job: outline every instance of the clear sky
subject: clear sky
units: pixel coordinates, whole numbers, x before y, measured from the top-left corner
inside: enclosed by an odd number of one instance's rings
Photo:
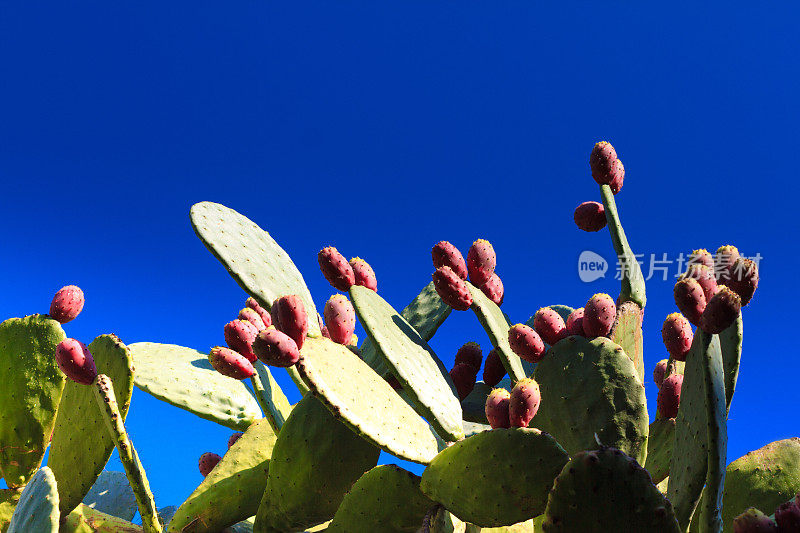
[[[222,328],[243,305],[246,296],[193,234],[187,213],[194,202],[211,199],[241,211],[269,231],[295,259],[320,307],[333,292],[317,268],[316,251],[332,243],[347,256],[363,256],[377,271],[380,293],[399,310],[431,279],[430,246],[445,238],[464,250],[479,236],[493,241],[506,291],[505,312],[518,322],[549,303],[581,306],[594,292],[619,292],[613,276],[585,284],[576,275],[579,252],[591,249],[610,260],[613,253],[607,232],[586,235],[574,226],[571,212],[580,201],[600,199],[586,162],[594,141],[611,140],[625,164],[628,178],[617,200],[634,251],[673,258],[694,248],[735,243],[745,255],[761,254],[762,285],[745,313],[745,349],[729,426],[729,461],[775,439],[798,436],[797,347],[791,339],[799,294],[791,249],[797,230],[798,79],[796,5],[674,4],[661,11],[646,3],[580,3],[561,11],[533,2],[146,2],[3,2],[0,6],[0,205],[3,222],[0,317],[46,312],[53,293],[64,284],[80,284],[88,300],[82,316],[66,326],[68,335],[88,342],[100,333],[116,332],[125,342],[151,341],[181,344],[203,350],[223,342]],[[127,423],[160,505],[180,504],[200,481],[196,459],[205,451],[223,452],[230,431],[136,392]],[[649,371],[666,353],[660,339],[661,322],[674,309],[671,281],[650,280],[645,318],[645,355],[650,413],[654,417],[656,391]],[[448,367],[462,342],[476,340],[488,351],[489,342],[472,313],[454,313],[431,343]],[[278,377],[294,401],[298,395],[282,371]]]

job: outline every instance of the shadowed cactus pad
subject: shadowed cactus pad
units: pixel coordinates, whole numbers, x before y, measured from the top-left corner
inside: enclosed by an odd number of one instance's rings
[[[124,472],[110,471],[103,471],[85,497],[83,503],[92,509],[101,512],[129,521],[136,515],[137,505],[134,493]]]
[[[49,468],[45,466],[38,470],[28,483],[22,493],[13,513],[7,533],[57,533],[59,524],[58,495],[55,478]]]

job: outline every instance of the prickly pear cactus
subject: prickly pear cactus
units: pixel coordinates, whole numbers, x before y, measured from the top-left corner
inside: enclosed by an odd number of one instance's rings
[[[28,483],[22,493],[12,515],[7,533],[57,533],[59,526],[58,495],[55,478],[49,468],[45,466],[38,470]]]

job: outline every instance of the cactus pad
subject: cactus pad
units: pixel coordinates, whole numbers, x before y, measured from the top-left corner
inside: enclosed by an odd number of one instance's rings
[[[144,342],[128,345],[133,356],[135,370],[134,382],[137,387],[159,399],[195,414],[207,420],[213,421],[235,430],[244,430],[255,420],[261,417],[259,406],[247,387],[242,382],[223,376],[215,371],[208,362],[207,355],[192,349],[175,345]]]
[[[261,419],[253,423],[227,452],[218,464],[190,496],[175,512],[169,525],[168,532],[209,533],[219,531],[251,516],[255,515],[265,488],[269,463],[276,440],[276,435],[267,419]]]
[[[55,424],[48,462],[58,482],[60,513],[65,517],[82,501],[103,470],[114,449],[114,441],[106,431],[97,431],[104,426],[103,416],[98,407],[91,388],[68,380],[65,386]],[[133,385],[133,368],[130,350],[114,335],[100,335],[88,347],[93,356],[98,372],[109,376],[113,382],[121,414],[126,417],[131,400]],[[114,515],[129,520],[134,516]],[[76,443],[91,443],[90,447]],[[121,474],[126,486],[128,481]],[[105,509],[99,508],[102,512],[110,512]]]
[[[648,451],[645,466],[651,476],[653,482],[657,484],[666,479],[669,474],[670,463],[674,442],[675,422],[674,418],[667,419],[662,418],[656,420],[650,424],[648,438]]]
[[[357,433],[380,448],[400,458],[423,464],[428,464],[439,451],[435,432],[392,388],[387,382],[376,374],[371,368],[348,349],[325,338],[308,338],[301,351],[301,359],[296,365],[300,373],[310,386],[314,394],[320,398],[335,416]]]
[[[137,506],[135,496],[124,472],[110,471],[103,471],[85,497],[83,503],[90,508],[128,521],[132,520],[137,510]]]
[[[0,489],[0,532],[5,532],[7,529],[16,504],[18,502],[22,489]]]
[[[645,281],[639,264],[628,242],[619,217],[614,196],[609,185],[601,185],[600,189],[613,246],[617,255],[629,268],[624,269],[625,275],[622,276],[619,303],[630,301],[635,303],[643,309],[646,303]]]
[[[482,527],[490,527],[508,525],[527,520],[541,514],[545,508],[548,493],[554,480],[568,459],[567,454],[551,436],[536,429],[528,428],[487,430],[455,443],[441,452],[423,473],[420,489],[431,499],[443,505],[461,519]]]
[[[30,480],[21,494],[12,516],[7,533],[57,533],[59,529],[58,493],[55,478],[51,470],[45,466],[38,470]]]
[[[473,303],[471,307],[489,337],[492,344],[497,350],[510,378],[515,382],[526,377],[521,359],[512,351],[508,339],[509,321],[497,305],[484,295],[482,291],[469,282],[465,282],[473,298]]]
[[[556,480],[548,502],[542,529],[546,533],[576,532],[589,533],[623,532],[676,533],[680,531],[670,503],[652,483],[649,475],[635,460],[616,449],[604,447],[599,450],[579,453],[569,461]]]
[[[453,441],[463,437],[462,412],[452,381],[445,367],[428,345],[407,321],[401,316],[377,293],[364,287],[354,285],[349,291],[360,321],[371,340],[384,357],[392,372],[423,416],[443,438]]]
[[[281,531],[290,531],[316,525],[332,518],[347,492],[362,474],[377,464],[380,450],[359,436],[342,423],[314,396],[308,395],[296,405],[277,437],[270,462],[266,486],[256,517],[256,530],[267,531],[274,529]]]
[[[648,418],[644,388],[630,359],[619,346],[607,338],[599,337],[592,340],[577,336],[569,336],[550,348],[533,374],[541,389],[541,406],[530,424],[552,434],[570,454],[597,448],[598,442],[620,449],[643,463],[647,453]]]
[[[65,521],[61,526],[58,533],[143,533],[143,526],[136,525],[117,517],[93,509],[83,504],[81,504],[67,516]]]
[[[267,367],[262,362],[257,360],[253,365],[256,371],[256,375],[252,378],[259,380],[254,383],[256,397],[264,412],[265,417],[269,420],[272,427],[276,432],[280,429],[291,411],[292,407],[289,401]]]
[[[719,334],[720,347],[721,349],[724,374],[726,397],[726,406],[729,411],[737,380],[742,351],[743,335],[743,324],[742,315],[740,314],[733,324]]]
[[[642,329],[643,315],[643,310],[636,304],[632,302],[624,302],[617,309],[617,316],[610,335],[610,339],[621,346],[625,352],[632,360],[637,371],[640,381],[644,383],[643,340],[643,333]]]
[[[64,388],[65,378],[57,366],[54,355],[57,346],[66,336],[59,323],[44,315],[32,315],[24,318],[11,318],[0,324],[0,408],[0,477],[4,477],[8,486],[12,488],[23,486],[35,472],[42,460],[54,426],[57,408]]]
[[[269,311],[274,300],[284,295],[295,294],[301,298],[309,316],[313,316],[316,308],[301,274],[288,255],[267,232],[246,217],[231,209],[213,202],[201,202],[192,206],[190,214],[192,225],[196,234],[209,250],[223,265],[236,282],[263,307]],[[320,335],[319,325],[313,320],[309,320],[309,334]]]
[[[395,465],[390,464],[376,467],[363,475],[353,486],[342,502],[326,531],[330,533],[347,533],[357,531],[380,531],[388,533],[416,533],[427,512],[435,504],[419,491],[419,477]]]

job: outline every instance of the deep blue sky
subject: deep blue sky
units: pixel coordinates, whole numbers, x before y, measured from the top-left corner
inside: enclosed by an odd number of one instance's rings
[[[798,113],[797,8],[676,5],[660,12],[645,4],[585,3],[560,12],[540,3],[338,2],[0,3],[0,172],[3,221],[0,317],[46,312],[53,293],[64,284],[78,283],[88,296],[84,313],[65,330],[86,343],[100,333],[115,332],[126,342],[159,341],[205,349],[223,342],[222,327],[241,308],[246,296],[192,233],[187,212],[194,201],[213,200],[239,210],[270,231],[297,262],[320,308],[333,291],[318,271],[315,252],[328,243],[370,262],[378,274],[380,293],[399,310],[431,279],[430,246],[444,238],[464,249],[478,236],[492,240],[507,293],[504,311],[522,321],[541,306],[556,303],[580,306],[596,291],[618,293],[618,283],[608,278],[586,285],[577,278],[576,259],[582,249],[613,255],[607,232],[585,234],[573,227],[572,211],[580,201],[600,199],[586,162],[594,141],[610,139],[625,163],[628,178],[617,200],[631,244],[638,253],[670,254],[733,242],[747,255],[762,254],[762,285],[745,314],[745,354],[730,421],[729,460],[776,439],[800,435],[796,416],[798,360],[791,336],[799,295],[791,246],[798,227],[796,214]],[[203,451],[223,452],[229,431],[136,392],[128,424],[160,505],[179,504],[201,480],[195,461]],[[661,321],[673,309],[672,282],[650,281],[645,327],[647,369],[666,355],[660,339]],[[449,366],[457,347],[468,339],[490,346],[472,313],[454,313],[431,344]],[[651,416],[655,414],[655,386],[647,382]],[[283,372],[281,382],[297,398]]]

